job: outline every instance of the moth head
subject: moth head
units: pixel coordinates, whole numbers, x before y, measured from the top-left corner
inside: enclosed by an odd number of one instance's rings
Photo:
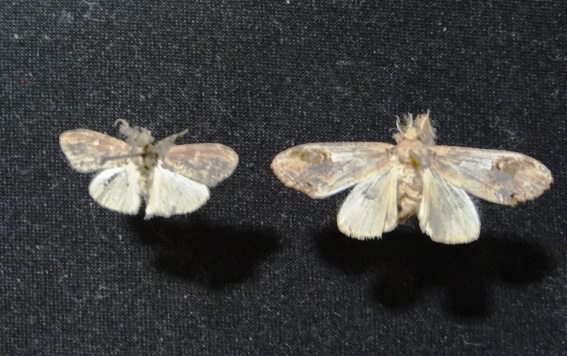
[[[402,124],[398,116],[396,120],[396,125],[399,133],[394,134],[394,138],[397,143],[401,142],[403,140],[419,140],[427,145],[435,145],[435,131],[431,124],[429,117],[430,110],[425,113],[419,114],[414,118],[412,114],[403,115],[404,123]]]
[[[154,139],[150,131],[144,128],[133,126],[135,127],[131,127],[128,122],[122,119],[118,119],[120,120],[116,120],[115,125],[119,125],[119,131],[126,139],[126,141],[129,145],[142,148],[153,143]]]

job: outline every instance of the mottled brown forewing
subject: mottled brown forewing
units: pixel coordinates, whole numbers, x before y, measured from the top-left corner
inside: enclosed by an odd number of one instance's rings
[[[87,173],[109,168],[121,166],[127,163],[127,159],[108,159],[110,158],[124,156],[129,153],[129,147],[126,142],[98,132],[86,129],[76,129],[63,132],[60,136],[59,140],[61,148],[73,169],[82,173]]]
[[[209,187],[212,187],[232,174],[238,163],[238,156],[235,151],[228,147],[221,144],[211,143],[205,143],[201,144],[195,144],[177,145],[168,150],[163,159],[163,167]]]
[[[313,198],[324,198],[348,188],[370,176],[378,173],[388,165],[390,156],[388,149],[394,146],[379,142],[345,142],[343,143],[312,143],[295,146],[278,154],[272,162],[272,168],[276,176],[288,187],[299,190]]]
[[[435,146],[430,148],[432,153],[431,162],[431,168],[438,174],[452,184],[465,190],[471,194],[491,202],[506,205],[515,205],[519,202],[535,199],[548,189],[553,180],[549,169],[533,158],[520,153],[498,150],[457,147],[453,146]]]

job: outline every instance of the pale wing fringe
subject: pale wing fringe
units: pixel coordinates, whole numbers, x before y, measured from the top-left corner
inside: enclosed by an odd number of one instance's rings
[[[398,167],[395,165],[381,174],[371,177],[355,186],[342,205],[337,216],[337,221],[339,230],[348,236],[359,239],[365,239],[381,237],[383,233],[393,230],[397,226],[398,220],[398,212],[397,205],[398,201],[397,192],[397,187],[399,171]]]
[[[506,205],[514,205],[519,202],[535,199],[548,189],[553,180],[549,169],[535,159],[520,153],[499,150],[468,148],[449,146],[434,146],[429,149],[433,154],[431,158],[430,167],[439,175],[455,186],[462,188],[471,194],[491,202]]]
[[[89,186],[89,192],[92,198],[103,207],[119,212],[133,215],[137,213],[141,204],[139,185],[140,176],[136,167],[132,163],[125,166],[106,169],[102,171],[94,177]]]
[[[94,172],[99,170],[121,166],[127,164],[127,159],[110,159],[114,157],[125,156],[129,155],[129,147],[127,143],[113,137],[94,131],[86,129],[77,129],[63,132],[60,136],[59,140],[60,146],[72,168],[79,172],[84,173]]]
[[[456,187],[445,181],[442,177],[438,176],[426,168],[423,172],[423,192],[422,199],[418,213],[418,217],[421,229],[435,241],[447,244],[454,244],[467,243],[477,239],[480,233],[480,222],[478,214],[470,198],[463,189]]]
[[[196,182],[212,187],[232,174],[238,163],[238,156],[235,151],[228,147],[221,144],[211,143],[203,143],[201,144],[193,144],[177,145],[168,150],[163,159],[163,167],[167,169],[180,174]]]
[[[152,184],[149,191],[145,218],[148,219],[154,216],[168,217],[177,214],[191,213],[206,203],[209,197],[209,191],[206,185],[201,184],[181,175],[164,168],[159,165],[156,167],[153,175]]]
[[[389,149],[394,146],[389,144],[377,142],[370,142],[352,143],[346,142],[344,143],[312,143],[295,146],[280,153],[275,157],[271,165],[274,172],[281,182],[288,187],[299,190],[313,198],[324,198],[349,188],[355,184],[364,180],[369,176],[378,174],[389,165],[390,161]]]

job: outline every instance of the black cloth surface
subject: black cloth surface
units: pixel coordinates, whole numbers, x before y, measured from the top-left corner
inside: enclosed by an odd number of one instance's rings
[[[567,5],[562,1],[268,1],[46,1],[1,1],[0,6],[1,234],[0,247],[0,355],[35,355],[567,355],[566,128]],[[537,200],[512,208],[476,200],[482,219],[481,239],[468,245],[450,246],[433,243],[413,220],[378,240],[359,242],[338,233],[335,222],[336,212],[347,193],[316,201],[283,186],[269,170],[273,155],[295,144],[323,141],[391,141],[396,115],[430,109],[440,144],[505,149],[525,153],[542,161],[555,173],[552,188]],[[58,146],[58,135],[66,129],[86,128],[117,135],[113,122],[119,117],[151,130],[158,139],[188,128],[190,132],[178,143],[219,142],[236,149],[241,159],[234,175],[213,189],[210,201],[196,213],[167,219],[124,216],[98,206],[88,195],[89,176],[71,170]]]

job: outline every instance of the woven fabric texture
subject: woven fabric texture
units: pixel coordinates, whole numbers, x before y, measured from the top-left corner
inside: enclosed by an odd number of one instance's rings
[[[543,355],[567,355],[567,171],[565,155],[567,151],[567,6],[564,1],[295,1],[189,1],[31,0],[0,2],[0,266],[0,354],[5,356],[82,355],[126,356],[223,355]],[[338,233],[335,222],[336,212],[347,193],[316,201],[283,186],[269,170],[274,154],[299,143],[331,141],[392,141],[396,115],[430,111],[441,144],[519,151],[541,160],[552,170],[555,180],[551,190],[535,201],[511,209],[477,200],[482,222],[481,239],[468,245],[448,246],[432,242],[413,220],[378,240],[359,242]],[[241,158],[234,175],[213,189],[210,202],[194,214],[166,219],[123,216],[100,207],[88,195],[89,176],[71,170],[58,146],[59,133],[71,128],[88,128],[117,136],[113,122],[119,117],[151,130],[158,139],[188,128],[189,132],[179,143],[220,142],[233,148]]]

